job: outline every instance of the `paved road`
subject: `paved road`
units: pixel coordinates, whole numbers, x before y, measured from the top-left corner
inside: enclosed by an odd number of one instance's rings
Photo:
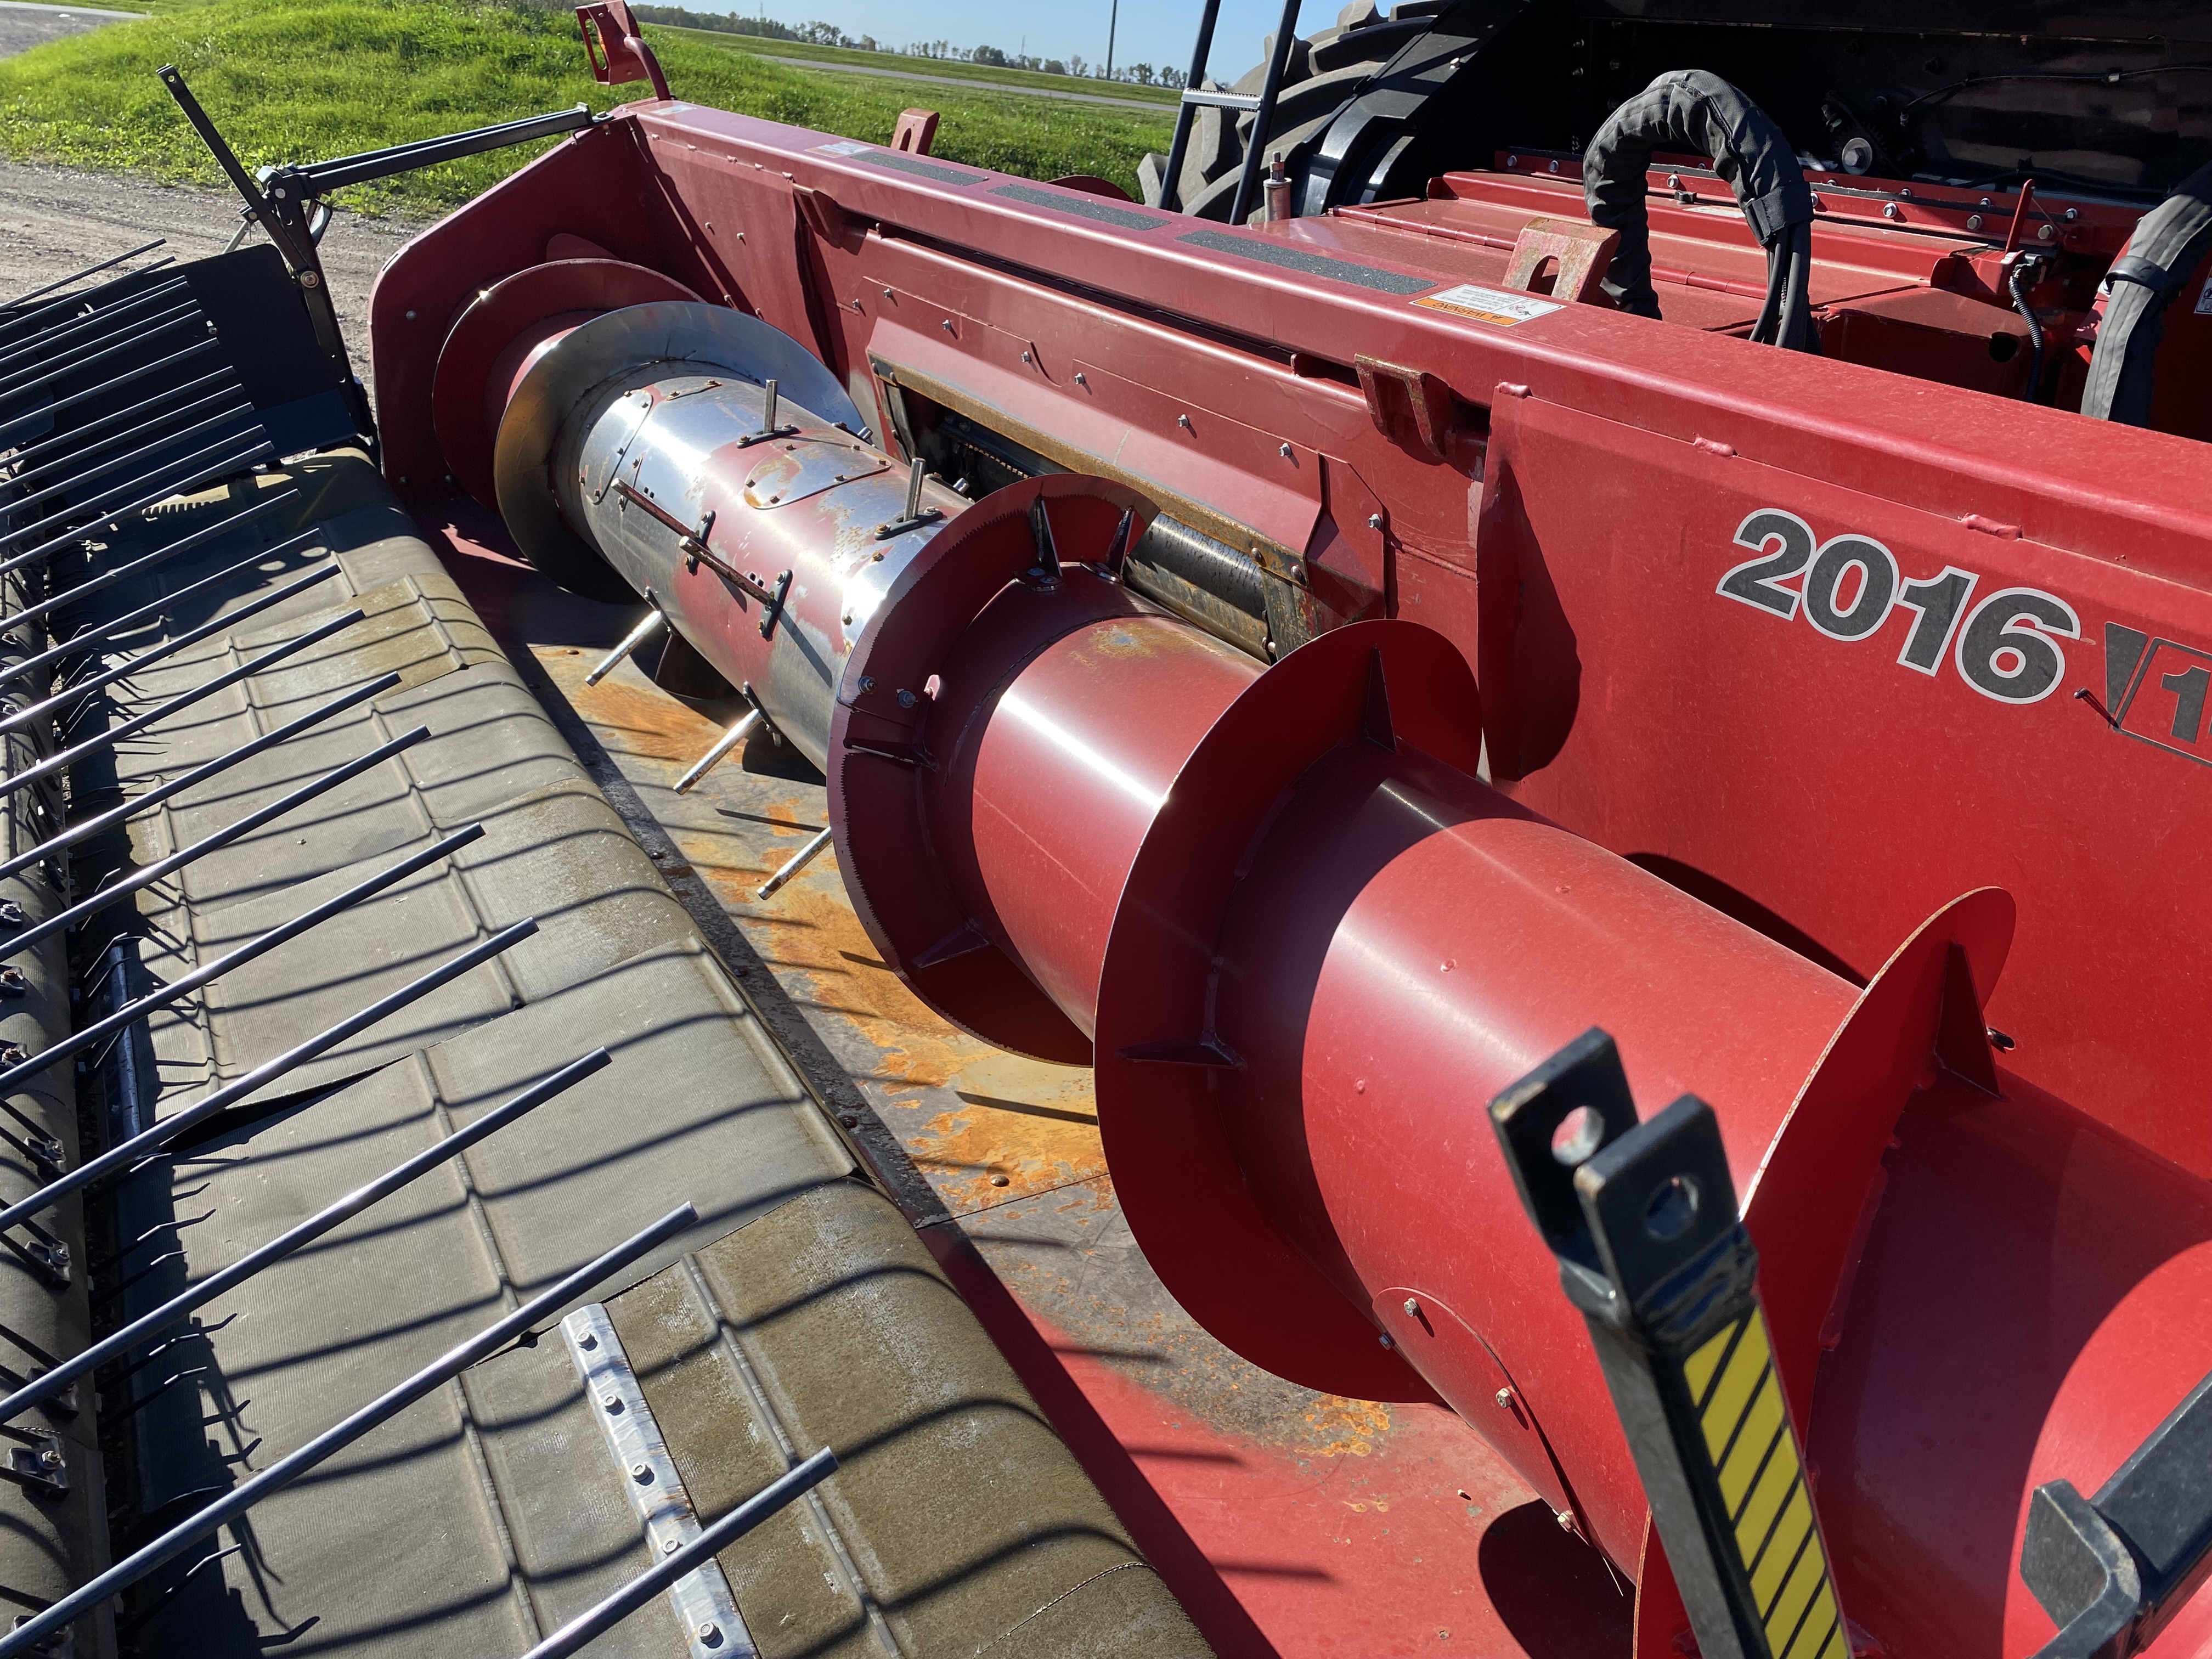
[[[11,56],[47,41],[142,16],[141,13],[111,9],[28,3],[25,0],[0,0],[0,58]]]
[[[162,236],[168,244],[149,258],[167,254],[184,261],[222,252],[238,226],[236,198],[200,189],[167,186],[132,178],[0,162],[0,301]],[[367,298],[376,275],[419,226],[412,222],[360,217],[340,210],[326,233],[320,253],[358,375],[368,383]]]
[[[1054,100],[1146,110],[1171,119],[1177,106],[1173,101],[1140,100],[994,82],[787,56],[781,53],[759,53],[767,61],[833,73],[867,76],[948,86],[973,94],[1025,95]]]

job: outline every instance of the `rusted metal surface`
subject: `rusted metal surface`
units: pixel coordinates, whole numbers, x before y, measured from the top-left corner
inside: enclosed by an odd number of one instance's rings
[[[630,663],[586,690],[594,649],[566,644],[533,647],[535,659],[660,822],[691,873],[724,905],[783,993],[798,1004],[935,1202],[908,1208],[923,1231],[993,1282],[963,1289],[1219,1651],[1237,1656],[1431,1654],[1446,1641],[1488,1655],[1588,1659],[1626,1650],[1628,1589],[1462,1422],[1435,1407],[1379,1405],[1296,1388],[1238,1358],[1208,1335],[1167,1295],[1132,1240],[1105,1168],[1089,1071],[1014,1056],[957,1030],[932,1013],[880,963],[827,857],[764,906],[752,892],[823,820],[824,788],[759,737],[684,798],[672,785],[723,728],[723,709],[697,710],[665,695]],[[1572,1650],[1557,1648],[1546,1625],[1562,1595],[1573,1599]]]

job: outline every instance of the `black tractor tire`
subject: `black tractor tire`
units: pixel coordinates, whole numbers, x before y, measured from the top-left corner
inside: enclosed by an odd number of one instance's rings
[[[1269,158],[1279,153],[1293,168],[1301,148],[1318,139],[1366,82],[1408,43],[1429,29],[1448,0],[1401,0],[1391,16],[1382,17],[1372,0],[1351,0],[1333,27],[1292,42],[1264,152]],[[1245,159],[1252,143],[1256,115],[1202,106],[1195,110],[1175,205],[1193,216],[1227,221]],[[1209,78],[1201,89],[1255,96],[1261,92],[1275,43],[1272,34],[1263,41],[1261,62],[1225,88]],[[1138,172],[1146,204],[1161,206],[1167,157],[1156,152],[1144,157]],[[1264,204],[1256,193],[1249,216],[1263,215]]]

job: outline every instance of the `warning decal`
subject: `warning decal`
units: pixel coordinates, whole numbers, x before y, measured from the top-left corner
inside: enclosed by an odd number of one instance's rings
[[[840,141],[815,147],[816,152],[846,156],[854,156],[867,154],[872,147],[865,143],[850,141]]]
[[[1413,305],[1501,326],[1514,326],[1564,309],[1564,306],[1532,295],[1493,289],[1472,284],[1462,284],[1416,299]]]

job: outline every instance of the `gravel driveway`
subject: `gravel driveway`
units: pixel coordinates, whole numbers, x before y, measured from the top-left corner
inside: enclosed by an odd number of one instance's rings
[[[0,58],[10,56],[50,40],[144,15],[137,12],[30,3],[23,0],[0,0]]]
[[[127,177],[0,163],[0,302],[161,236],[168,240],[160,253],[186,260],[221,252],[237,228],[239,203],[234,196],[193,188],[167,186]],[[364,218],[342,211],[334,216],[321,246],[321,258],[356,370],[365,385],[369,381],[367,329],[368,298],[375,276],[420,226],[418,222]]]

